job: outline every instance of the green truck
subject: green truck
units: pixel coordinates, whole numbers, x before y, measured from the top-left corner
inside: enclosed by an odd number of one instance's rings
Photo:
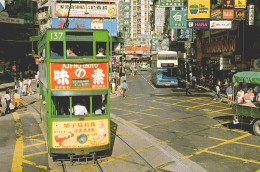
[[[233,90],[235,101],[237,97],[237,93],[240,89],[245,88],[252,88],[252,90],[254,90],[255,97],[251,99],[253,100],[252,101],[246,102],[239,102],[239,104],[236,100],[235,102],[232,107],[234,116],[233,124],[237,124],[243,121],[243,123],[249,123],[250,126],[252,126],[253,131],[255,135],[260,136],[260,97],[256,97],[260,95],[260,72],[244,71],[246,72],[239,72],[234,75],[233,76],[232,80],[234,85],[234,89]]]

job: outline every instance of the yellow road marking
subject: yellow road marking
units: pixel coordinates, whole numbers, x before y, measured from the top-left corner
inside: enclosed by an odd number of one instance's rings
[[[260,169],[259,169],[255,172],[260,172]]]
[[[235,142],[233,143],[243,145],[251,147],[260,148],[260,146],[246,143],[240,142]],[[213,137],[207,137],[210,139],[222,141],[228,141],[225,139],[217,138]]]
[[[32,147],[35,147],[41,145],[45,145],[47,143],[45,142],[43,143],[39,143],[30,145],[24,146],[24,149]]]
[[[224,108],[226,109],[222,109],[214,111],[208,112],[211,113],[216,113],[227,110],[231,110],[233,108]]]
[[[187,109],[196,108],[204,106],[209,106],[207,105],[215,104],[215,102],[211,103],[213,102],[210,103],[197,105],[197,106],[188,107]]]
[[[228,144],[235,142],[238,140],[245,138],[249,136],[251,136],[251,134],[249,133],[246,134],[233,139],[229,140],[226,141],[216,145],[206,148],[196,152],[193,154],[186,156],[185,156],[179,159],[182,160],[189,159],[191,157],[195,155],[198,155],[207,151],[211,149],[212,149]]]
[[[192,101],[201,99],[203,97],[199,97],[199,98],[188,99],[186,100],[182,100],[178,102],[171,104],[174,105],[181,103],[188,102],[194,103]]]
[[[38,168],[47,170],[48,169],[47,166],[39,165],[33,162],[27,160],[23,160],[23,162],[32,166],[34,166]]]
[[[13,116],[15,123],[15,127],[16,139],[17,137],[13,157],[12,167],[11,171],[14,172],[22,172],[23,155],[24,151],[23,144],[23,132],[22,125],[20,119],[20,118],[17,112],[15,112],[14,111]]]
[[[25,139],[30,139],[41,136],[45,136],[42,134],[36,134],[38,135],[28,136],[30,137],[25,137]]]
[[[211,154],[216,155],[218,155],[219,156],[228,158],[242,161],[248,163],[260,164],[260,162],[259,161],[251,160],[246,159],[233,156],[223,154],[215,152],[209,151],[208,150],[204,152]]]
[[[217,124],[210,127],[210,128],[214,128],[224,125],[222,124],[227,124],[231,122],[223,122],[218,124]]]
[[[154,125],[150,125],[145,127],[142,128],[145,129],[157,126],[162,125],[168,124],[171,123],[178,121],[176,120],[170,120],[172,121],[168,121],[163,123],[159,123]]]
[[[40,155],[47,154],[49,152],[39,152],[35,153],[22,156],[24,157],[22,158],[27,158]]]

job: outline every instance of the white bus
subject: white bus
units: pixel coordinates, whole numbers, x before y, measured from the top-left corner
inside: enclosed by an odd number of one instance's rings
[[[158,51],[158,53],[153,55],[152,58],[152,81],[155,86],[173,86],[177,87],[178,85],[178,59],[177,52],[175,51]]]

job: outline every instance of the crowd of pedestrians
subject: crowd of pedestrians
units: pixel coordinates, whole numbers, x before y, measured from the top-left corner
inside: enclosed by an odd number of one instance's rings
[[[32,79],[28,78],[27,79],[23,78],[23,80],[19,79],[15,83],[14,90],[10,90],[8,87],[4,94],[0,95],[0,101],[1,99],[0,106],[0,116],[3,116],[12,112],[15,110],[20,108],[20,100],[22,96],[25,96],[34,94],[34,92],[32,90]]]

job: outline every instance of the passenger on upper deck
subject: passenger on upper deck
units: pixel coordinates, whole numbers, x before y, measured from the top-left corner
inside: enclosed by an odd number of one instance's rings
[[[60,55],[52,49],[51,48],[51,52],[50,56],[53,57],[59,57]]]
[[[71,48],[68,48],[67,52],[67,56],[78,56],[72,51],[75,49]]]
[[[98,53],[96,56],[97,57],[105,57],[104,53],[104,49],[103,48],[99,48]]]

